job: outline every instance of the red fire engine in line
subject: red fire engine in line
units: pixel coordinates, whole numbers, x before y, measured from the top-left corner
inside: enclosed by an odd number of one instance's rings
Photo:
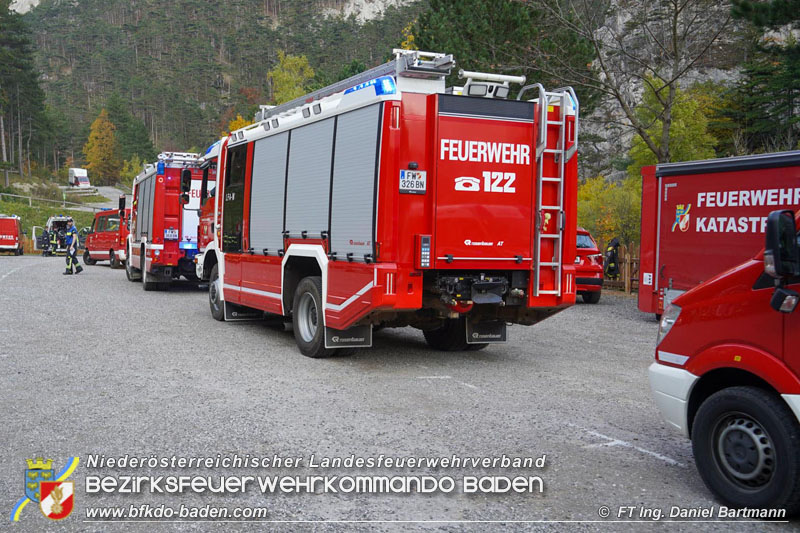
[[[777,208],[800,209],[800,151],[778,153],[649,166],[642,169],[642,197],[639,307],[641,311],[661,315],[671,300],[683,292],[752,256],[763,246],[764,231],[768,213]]]
[[[198,163],[198,154],[165,152],[159,155],[156,165],[148,165],[134,180],[131,196],[132,200],[130,232],[127,242],[126,274],[130,281],[142,281],[144,290],[161,290],[181,276],[195,281],[194,257],[197,253],[198,210],[200,202],[200,190],[202,175]]]
[[[202,262],[198,260],[212,241],[214,233],[214,215],[215,205],[213,199],[215,192],[217,173],[217,162],[222,141],[218,141],[209,147],[205,154],[198,159],[199,166],[203,173],[200,194],[199,223],[197,236],[198,254],[195,258],[197,265],[197,277],[201,279],[207,279],[202,270]]]
[[[86,238],[85,249],[83,257],[84,261],[87,265],[94,265],[99,261],[108,260],[111,268],[118,268],[126,263],[126,251],[128,232],[127,221],[131,211],[124,208],[124,195],[121,199],[122,208],[118,210],[106,210],[96,213],[93,223]]]
[[[21,225],[21,218],[15,215],[10,215],[0,214],[0,251],[12,252],[16,255],[23,255],[23,244],[22,239],[23,231]]]
[[[575,273],[578,101],[571,88],[547,92],[539,83],[522,88],[518,100],[507,100],[510,83],[523,83],[525,78],[461,71],[465,86],[445,89],[445,78],[455,64],[451,55],[395,50],[395,60],[275,108],[260,111],[256,124],[231,133],[220,145],[213,239],[198,262],[198,272],[210,278],[209,298],[212,315],[219,320],[235,320],[267,312],[292,318],[296,340],[302,354],[313,357],[330,356],[336,348],[371,346],[373,325],[420,328],[430,346],[446,350],[476,349],[506,339],[506,323],[532,325],[575,303]]]
[[[691,439],[696,465],[705,483],[727,506],[784,509],[787,517],[800,513],[800,348],[800,313],[797,309],[800,293],[800,214],[779,210],[769,213],[766,224],[766,248],[741,264],[710,279],[676,298],[664,311],[660,325],[654,363],[649,367],[650,381],[655,400],[665,420]]]

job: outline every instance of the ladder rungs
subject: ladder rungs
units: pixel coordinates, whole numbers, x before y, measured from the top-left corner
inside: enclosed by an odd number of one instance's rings
[[[550,267],[560,266],[560,263],[556,262],[540,262],[539,265],[542,266],[552,266]]]
[[[556,239],[560,239],[561,237],[560,235],[556,234],[541,234],[540,237],[541,238]]]
[[[561,210],[561,206],[556,206],[542,205],[540,208],[540,209],[545,210]]]
[[[562,125],[565,123],[562,121],[549,121],[548,119],[547,124],[550,125]]]
[[[559,293],[559,291],[553,290],[539,290],[538,293],[540,295],[558,295]]]
[[[546,149],[542,152],[546,153],[557,154],[562,154],[562,156],[565,152],[564,150],[556,149]]]
[[[555,177],[542,177],[541,180],[545,182],[561,182],[562,180],[561,178]]]

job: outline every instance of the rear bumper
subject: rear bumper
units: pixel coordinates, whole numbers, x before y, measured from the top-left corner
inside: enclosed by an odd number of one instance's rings
[[[602,290],[603,280],[603,268],[598,266],[593,268],[586,268],[576,267],[576,284],[577,292],[596,292]]]
[[[0,250],[16,250],[22,247],[18,244],[0,244]]]
[[[688,401],[692,388],[697,380],[697,376],[683,369],[669,366],[654,362],[649,368],[649,378],[652,394],[664,420],[687,437],[689,436],[688,419]]]

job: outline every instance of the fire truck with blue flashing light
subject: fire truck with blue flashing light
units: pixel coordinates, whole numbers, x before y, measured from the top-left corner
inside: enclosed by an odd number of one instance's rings
[[[131,196],[130,232],[127,239],[126,272],[129,281],[141,281],[144,289],[148,291],[166,289],[172,281],[184,277],[190,280],[196,280],[194,258],[197,253],[198,214],[202,176],[198,161],[199,154],[190,153],[165,152],[160,154],[155,164],[147,165],[134,181]],[[120,209],[125,207],[121,202]]]
[[[429,345],[442,350],[474,350],[506,339],[506,324],[532,325],[575,303],[578,101],[571,87],[548,92],[540,83],[522,87],[516,100],[509,100],[510,83],[523,84],[524,77],[460,71],[465,86],[446,89],[445,78],[456,65],[452,55],[395,49],[392,61],[277,107],[261,109],[254,124],[231,133],[220,142],[212,238],[197,266],[198,275],[209,280],[209,305],[216,320],[238,320],[275,314],[291,320],[298,349],[308,357],[326,357],[343,348],[371,346],[373,326],[421,328]]]

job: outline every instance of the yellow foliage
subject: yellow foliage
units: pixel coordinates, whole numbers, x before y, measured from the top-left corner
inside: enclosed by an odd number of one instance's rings
[[[248,120],[242,117],[241,114],[237,114],[236,118],[230,121],[228,125],[227,132],[222,132],[222,136],[225,136],[232,132],[249,125],[253,124],[253,120]]]
[[[400,48],[406,50],[419,50],[415,43],[415,38],[412,32],[417,20],[415,19],[407,24],[402,30],[402,34],[404,38],[400,44]]]
[[[640,237],[641,177],[629,177],[620,182],[609,182],[602,175],[587,180],[579,185],[578,194],[578,224],[586,229],[596,238],[608,243],[612,238],[617,237],[625,244],[638,242]]]
[[[117,151],[117,143],[115,135],[115,127],[110,121],[107,112],[104,108],[91,126],[89,138],[83,149],[83,151],[92,182],[98,184],[112,184],[119,179],[119,175],[122,165],[116,155]]]
[[[296,56],[292,55],[288,55],[279,50],[278,55],[279,64],[269,71],[267,77],[272,86],[273,99],[276,104],[281,104],[302,96],[307,92],[306,87],[310,81],[315,77],[315,71],[311,68],[305,55]]]

